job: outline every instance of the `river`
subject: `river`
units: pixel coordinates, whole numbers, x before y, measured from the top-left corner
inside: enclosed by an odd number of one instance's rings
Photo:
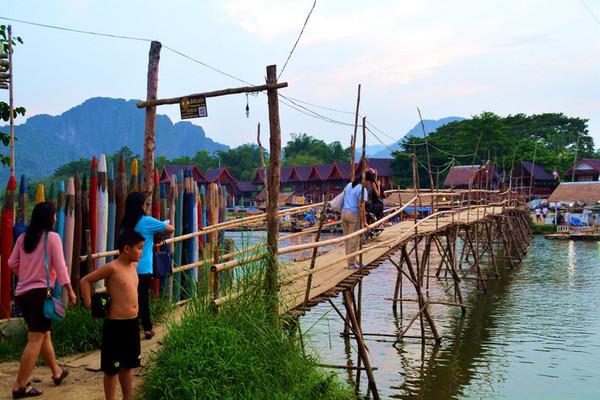
[[[389,338],[369,338],[368,345],[377,383],[382,397],[410,399],[600,399],[600,367],[596,364],[600,358],[600,242],[549,241],[538,235],[533,240],[527,256],[513,271],[504,266],[500,279],[488,281],[488,293],[484,295],[471,288],[464,299],[470,307],[465,318],[457,310],[435,305],[432,312],[444,339],[439,346],[429,343],[424,346],[417,340],[406,339],[395,346]],[[401,321],[394,320],[391,304],[385,297],[393,297],[396,269],[389,263],[384,263],[363,281],[362,332],[396,334],[399,325],[406,323],[414,313],[414,309],[406,313]],[[328,304],[321,304],[310,311],[301,320],[308,348],[318,354],[322,363],[346,365],[348,349],[339,334],[343,329],[342,322]],[[431,289],[432,297],[440,296],[442,289],[434,285]],[[346,377],[344,370],[336,370],[342,377]],[[356,361],[356,354],[353,349],[351,357]],[[366,378],[363,372],[361,379],[364,384]],[[335,301],[341,305],[339,296]]]

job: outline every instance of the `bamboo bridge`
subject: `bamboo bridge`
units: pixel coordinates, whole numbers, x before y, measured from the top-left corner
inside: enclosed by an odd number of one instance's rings
[[[383,262],[389,260],[397,269],[395,291],[390,299],[395,315],[405,302],[418,303],[418,310],[407,325],[395,337],[397,341],[407,338],[442,340],[430,310],[430,305],[442,305],[461,308],[463,315],[468,310],[463,301],[463,285],[472,283],[485,294],[487,279],[498,276],[500,267],[507,264],[511,269],[518,264],[526,253],[531,237],[523,199],[510,190],[505,192],[481,190],[419,192],[407,190],[397,191],[399,200],[402,194],[411,196],[410,200],[388,209],[384,218],[349,235],[320,240],[320,235],[323,224],[304,231],[279,237],[279,241],[302,235],[317,235],[312,242],[278,248],[278,255],[295,254],[312,250],[312,256],[302,261],[289,262],[279,261],[279,311],[297,318],[319,304],[327,301],[345,323],[345,334],[356,339],[359,356],[358,375],[361,369],[366,371],[368,382],[367,389],[375,398],[379,398],[367,348],[361,328],[360,318],[362,279]],[[199,269],[210,270],[210,295],[216,309],[239,295],[235,288],[223,289],[224,276],[237,268],[264,259],[269,255],[266,251],[253,251],[265,245],[258,244],[224,254],[217,248],[201,261],[173,268],[174,273]],[[204,235],[214,235],[232,228],[247,227],[264,222],[267,214],[260,214],[208,226],[196,232],[168,239],[169,244]],[[445,291],[445,298],[431,299],[428,291],[430,279],[447,280],[450,284]],[[361,246],[356,252],[347,255],[343,246],[344,240],[357,236],[361,237]],[[292,215],[317,207],[325,209],[327,202],[278,211],[280,216]],[[346,259],[353,256],[359,257],[362,267],[357,270],[346,269]],[[363,244],[362,236],[368,231],[378,227],[384,228],[379,235]],[[113,255],[117,252],[106,252],[81,257],[89,263],[94,259]],[[342,293],[345,313],[330,300]],[[402,290],[404,279],[414,290],[410,297],[404,296]],[[409,329],[419,321],[420,336],[408,335]],[[426,208],[432,211],[425,218],[418,218],[418,210]],[[319,255],[318,248],[327,247],[331,249]],[[408,210],[413,212],[408,218],[402,219]],[[436,263],[432,264],[432,254],[437,254]]]

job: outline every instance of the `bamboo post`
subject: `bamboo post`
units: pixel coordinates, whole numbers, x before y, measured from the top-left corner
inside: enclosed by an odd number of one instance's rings
[[[344,303],[347,315],[350,320],[356,338],[358,350],[361,358],[364,363],[367,375],[369,380],[368,384],[374,399],[377,400],[380,398],[370,361],[366,344],[363,337],[361,328],[354,310],[352,298],[351,294],[348,290],[344,290],[343,293]]]
[[[527,200],[531,201],[532,199],[532,190],[534,179],[535,162],[537,150],[537,141],[536,141],[534,149],[533,159],[532,162],[530,178],[529,189],[529,199]]]
[[[267,245],[269,254],[267,268],[266,285],[271,294],[277,295],[278,277],[278,259],[277,261],[278,247],[279,219],[277,214],[278,206],[278,198],[280,182],[281,138],[278,93],[277,89],[272,88],[267,90],[268,101],[270,132],[270,156],[268,180],[267,223]],[[277,72],[276,65],[271,65],[266,67],[267,79],[267,84],[273,85],[277,83]],[[273,304],[275,315],[278,315],[277,300]]]
[[[156,132],[156,106],[147,106],[145,114],[144,154],[143,165],[142,187],[141,190],[146,193],[149,198],[152,198],[153,186],[155,151],[156,144],[155,140]],[[147,101],[157,100],[158,82],[158,70],[160,58],[161,43],[157,41],[152,41],[150,46],[147,79]]]
[[[366,160],[366,117],[363,117],[362,122],[362,147],[361,166],[362,170],[361,177],[361,190],[359,204],[359,211],[360,229],[364,228],[364,223],[363,217],[366,218],[366,213],[364,197],[365,189],[365,182],[367,165]],[[359,250],[362,250],[363,246],[363,234],[359,238]],[[362,252],[359,256],[359,265],[361,269],[363,266],[363,255]]]
[[[14,81],[13,76],[12,49],[12,28],[9,24],[7,28],[8,32],[8,49],[9,71],[9,108],[10,142],[10,172],[11,176],[15,176],[15,165],[14,142],[14,110],[13,89],[13,85]]]
[[[360,104],[361,84],[358,85],[357,102],[356,106],[355,117],[354,132],[351,138],[351,158],[350,163],[351,161],[350,170],[351,168],[350,177],[350,182],[354,182],[354,169],[356,146],[356,138],[358,127],[359,110]]]
[[[575,182],[575,175],[577,159],[578,148],[580,136],[578,132],[577,136],[576,145],[573,163],[572,172],[572,182]],[[12,74],[12,68],[11,70],[11,76]],[[9,28],[10,30],[10,25]],[[12,88],[12,83],[11,86]],[[536,144],[537,146],[537,141]]]
[[[426,152],[428,167],[428,171],[430,182],[430,186],[432,192],[434,189],[434,184],[432,172],[431,168],[431,164],[429,148],[428,143],[428,136],[429,136],[426,132],[422,118],[422,116],[419,108],[417,106],[417,110],[419,115],[420,122],[423,132],[423,136],[425,139],[425,144]],[[438,170],[439,172],[439,167]]]
[[[317,231],[316,236],[314,241],[319,242],[321,234],[325,219],[325,214],[328,202],[332,198],[330,193],[328,201],[325,201],[322,208]],[[304,305],[307,306],[310,296],[310,292],[312,284],[313,274],[310,274],[307,279],[307,283],[304,302]],[[314,247],[311,259],[311,263],[309,269],[309,270],[313,270],[315,266],[316,260],[318,253],[318,247]]]

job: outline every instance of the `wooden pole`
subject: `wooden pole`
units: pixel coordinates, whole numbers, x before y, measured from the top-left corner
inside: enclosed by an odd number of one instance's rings
[[[153,191],[153,187],[155,151],[156,144],[155,140],[156,132],[156,106],[146,106],[145,125],[143,171],[142,191],[151,198]],[[147,101],[156,100],[158,88],[158,70],[160,58],[161,43],[157,41],[152,41],[150,46],[147,79]]]
[[[359,353],[364,364],[369,381],[368,383],[374,399],[380,399],[379,394],[373,373],[368,353],[367,347],[364,341],[361,328],[354,310],[353,305],[352,296],[348,289],[343,292],[344,304],[346,308],[346,312],[349,320],[350,320],[353,330],[356,336],[357,345]]]
[[[575,182],[575,175],[577,159],[578,148],[580,136],[578,132],[577,136],[575,152],[574,157],[572,170],[572,174],[571,181],[574,182]],[[11,77],[12,75],[12,68],[11,70]],[[12,89],[12,85],[11,83],[11,87]],[[11,92],[12,94],[12,90],[11,88]]]
[[[267,290],[272,294],[277,295],[278,278],[278,259],[277,261],[278,247],[279,219],[277,214],[278,208],[278,198],[280,182],[281,140],[278,94],[277,89],[272,88],[267,90],[268,101],[270,132],[270,155],[269,172],[267,180],[268,193],[267,202],[267,246],[269,254],[268,260],[266,282]],[[277,70],[276,65],[271,65],[266,67],[267,79],[267,84],[275,85],[277,82]],[[276,316],[278,314],[277,301],[273,305]]]
[[[332,199],[330,194],[329,197],[324,203],[322,208],[317,231],[316,236],[314,241],[319,242],[322,230],[324,224],[326,211],[328,202]],[[310,292],[312,284],[313,274],[310,274],[307,279],[307,284],[305,294],[304,305],[308,307],[308,302],[310,298]],[[314,247],[309,270],[313,270],[315,268],[316,258],[318,254],[318,247]]]
[[[534,173],[535,167],[535,162],[537,150],[537,141],[535,144],[533,158],[532,162],[530,178],[529,189],[529,199],[527,200],[531,201],[532,199],[532,188],[534,180],[534,176],[535,172]]]
[[[10,141],[10,172],[11,176],[15,176],[14,142],[14,111],[13,88],[13,82],[14,84],[13,75],[12,50],[12,28],[10,24],[7,28],[8,32],[8,48],[9,70],[9,107]]]
[[[356,143],[356,137],[358,128],[359,108],[360,104],[361,84],[358,85],[357,101],[355,115],[355,119],[354,132],[351,138],[351,158],[350,162],[351,162],[350,182],[354,182],[354,165],[355,161]]]
[[[426,133],[421,113],[419,108],[417,106],[418,115],[419,113],[420,122],[425,140],[425,144],[427,159],[428,167],[428,171],[430,182],[430,186],[432,192],[434,190],[434,186],[433,175],[431,165],[430,155],[428,143],[428,136],[430,136]],[[439,167],[438,170],[439,172]]]
[[[365,188],[366,170],[367,166],[366,161],[366,117],[363,117],[362,122],[362,147],[361,166],[362,170],[361,177],[361,190],[359,204],[359,215],[360,225],[361,229],[364,228],[364,218],[366,212],[364,198]],[[363,238],[362,234],[359,238],[359,249],[362,250],[363,246]],[[359,256],[359,263],[361,269],[363,266],[363,255],[362,252]]]

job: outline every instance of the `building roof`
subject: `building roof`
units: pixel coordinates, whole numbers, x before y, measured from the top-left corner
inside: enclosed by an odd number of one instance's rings
[[[549,197],[548,202],[577,202],[592,203],[596,204],[600,199],[600,182],[561,182],[559,185]]]
[[[295,167],[296,171],[302,180],[303,181],[307,181],[311,173],[312,169],[312,167],[310,166],[297,166]]]
[[[265,169],[261,168],[255,170],[255,174],[252,183],[256,185],[264,185],[266,182],[266,174]]]
[[[205,175],[207,182],[213,183],[211,182],[228,183],[233,183],[237,182],[237,179],[233,177],[229,171],[225,166],[221,168],[213,169],[208,169]]]
[[[585,158],[576,163],[576,173],[581,172],[591,171],[596,173],[600,173],[600,159],[593,159]],[[565,172],[565,175],[567,177],[572,175],[572,167]]]
[[[278,195],[278,202],[280,206],[288,203],[291,202],[292,197],[296,196],[293,192],[285,193],[280,192]],[[263,189],[256,197],[256,200],[260,202],[266,202],[267,200],[267,191]]]
[[[483,174],[479,177],[485,177],[485,165],[464,165],[462,166],[453,166],[450,170],[444,182],[444,186],[447,187],[470,186],[474,182],[480,172]],[[490,165],[491,180],[493,181],[498,179],[498,173],[496,168],[494,165]]]
[[[535,180],[554,180],[554,177],[549,173],[541,166],[537,164],[533,165],[531,161],[522,161],[520,164],[521,168],[519,171],[515,171],[513,174],[514,177],[520,177],[523,170],[527,173],[527,177],[532,175],[531,171],[533,166],[534,170],[533,176]]]
[[[366,161],[368,167],[376,170],[379,177],[390,177],[393,175],[391,165],[393,159],[387,158],[367,158]]]
[[[251,182],[247,181],[237,181],[235,184],[239,192],[257,192],[258,190],[257,186]]]
[[[444,182],[444,187],[468,186],[473,180],[480,168],[480,165],[466,165],[462,166],[455,166],[451,167],[449,172]]]
[[[195,163],[194,165],[168,165],[163,168],[160,175],[160,180],[161,182],[165,181],[170,180],[173,175],[178,176],[180,170],[186,172],[191,171],[195,180],[199,182],[206,182],[206,178],[201,172]]]

